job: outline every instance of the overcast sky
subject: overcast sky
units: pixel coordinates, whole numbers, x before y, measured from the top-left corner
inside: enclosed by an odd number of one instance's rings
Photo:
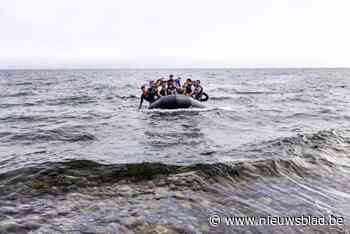
[[[350,0],[344,0],[175,0],[61,0],[1,0],[0,11],[0,68],[73,67],[217,67],[350,67]]]

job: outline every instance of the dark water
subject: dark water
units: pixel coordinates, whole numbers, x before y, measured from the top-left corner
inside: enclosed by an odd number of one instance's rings
[[[221,70],[96,70],[0,71],[0,233],[249,233],[348,233],[350,229],[350,69],[263,69]],[[170,73],[187,78],[200,79],[211,98],[206,104],[207,108],[200,110],[152,111],[145,110],[137,111],[139,86],[149,79],[165,76]],[[343,225],[225,225],[211,226],[207,220],[213,214],[223,216],[309,216],[326,217],[333,215],[343,219]]]

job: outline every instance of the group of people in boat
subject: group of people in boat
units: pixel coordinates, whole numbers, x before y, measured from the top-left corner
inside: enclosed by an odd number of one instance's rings
[[[142,93],[139,108],[140,109],[144,100],[149,101],[147,102],[152,103],[158,99],[163,96],[179,94],[185,95],[201,101],[203,94],[207,96],[203,91],[203,87],[201,85],[199,80],[192,81],[191,79],[187,79],[182,85],[181,82],[181,78],[179,77],[175,79],[171,73],[168,80],[164,80],[164,77],[154,81],[153,80],[149,82],[149,86],[145,85],[141,86]]]

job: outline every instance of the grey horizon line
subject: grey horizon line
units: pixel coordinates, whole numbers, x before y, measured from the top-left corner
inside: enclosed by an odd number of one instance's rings
[[[231,70],[243,70],[266,69],[350,69],[350,67],[336,66],[279,66],[263,66],[241,67],[203,67],[199,66],[191,67],[90,67],[90,65],[85,65],[86,67],[48,67],[21,67],[17,68],[11,67],[8,68],[0,67],[0,71],[24,70],[195,70],[199,69],[218,70],[228,69]]]

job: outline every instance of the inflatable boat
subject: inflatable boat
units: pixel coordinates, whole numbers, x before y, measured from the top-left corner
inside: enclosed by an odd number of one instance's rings
[[[178,95],[163,96],[151,104],[150,103],[149,109],[171,109],[190,108],[190,107],[197,108],[204,108],[205,106],[203,105],[198,101],[188,96],[177,94]]]

